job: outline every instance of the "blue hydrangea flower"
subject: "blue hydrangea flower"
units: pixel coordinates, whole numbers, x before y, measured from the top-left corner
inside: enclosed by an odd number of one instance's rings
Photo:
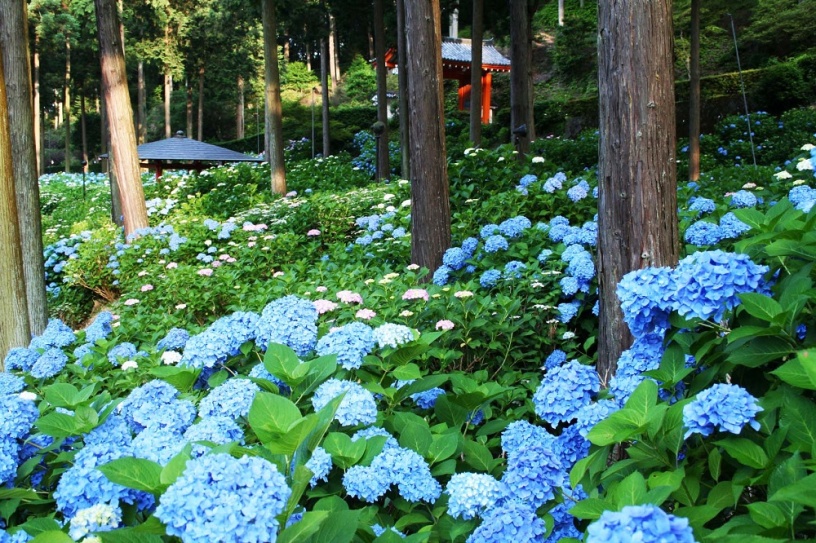
[[[336,354],[338,363],[347,370],[356,369],[362,365],[363,358],[371,352],[376,344],[372,328],[362,322],[353,322],[330,332],[324,336],[317,342],[316,353],[321,356]]]
[[[407,326],[390,323],[386,323],[377,327],[373,332],[374,339],[380,348],[390,347],[394,348],[414,340],[414,332]]]
[[[315,411],[319,411],[330,401],[344,392],[345,394],[335,415],[335,419],[343,426],[354,426],[360,424],[368,425],[375,423],[377,416],[377,406],[373,394],[357,383],[345,380],[340,380],[332,378],[321,384],[315,392],[311,402]]]
[[[567,478],[567,474],[558,455],[558,450],[551,447],[544,443],[534,443],[525,449],[508,456],[507,467],[502,478],[502,483],[509,489],[513,497],[521,500],[537,509],[554,498],[554,490],[563,485]]]
[[[619,404],[623,405],[641,382],[645,379],[644,372],[658,369],[664,352],[663,334],[651,333],[636,338],[632,346],[621,354],[618,360],[616,374],[610,379],[609,388],[611,393]]]
[[[806,185],[798,185],[791,189],[788,194],[788,198],[793,205],[797,206],[810,201],[816,200],[816,190]]]
[[[588,186],[585,181],[578,184],[573,186],[568,189],[567,194],[568,197],[571,201],[576,203],[583,199],[587,197],[589,193]]]
[[[4,360],[4,364],[6,371],[17,370],[28,372],[37,361],[42,354],[37,350],[24,347],[16,347],[9,350]]]
[[[452,270],[460,270],[465,264],[470,255],[467,254],[464,249],[457,247],[453,247],[446,250],[443,256],[443,264]]]
[[[431,474],[429,465],[419,454],[412,450],[399,447],[386,447],[374,459],[368,469],[368,473],[376,483],[371,489],[378,490],[385,489],[372,500],[365,500],[370,502],[375,501],[393,485],[397,485],[400,496],[411,502],[424,501],[432,504],[441,494],[441,487]],[[353,493],[354,485],[347,486],[347,477],[344,477],[344,485],[348,493],[354,497],[360,497]],[[356,477],[362,475],[358,473]]]
[[[279,525],[276,517],[283,512],[291,492],[284,478],[273,464],[263,458],[244,456],[238,460],[227,454],[212,454],[189,460],[183,474],[165,492],[155,514],[167,527],[167,533],[181,538],[184,543],[208,543],[215,541],[230,543],[259,543],[275,540]]]
[[[173,429],[153,426],[146,429],[138,434],[132,441],[133,453],[135,457],[147,459],[162,465],[166,465],[174,456],[181,452],[186,443],[180,434]]]
[[[537,258],[538,262],[542,264],[552,255],[553,251],[549,249],[543,249],[539,254]]]
[[[76,514],[70,521],[69,535],[75,541],[79,541],[92,533],[109,531],[119,527],[122,521],[122,511],[117,504],[99,503],[87,508],[79,510]]]
[[[111,348],[107,355],[108,359],[113,366],[118,366],[123,362],[135,358],[138,351],[137,347],[132,343],[126,342],[122,342]]]
[[[399,448],[399,443],[388,431],[383,428],[375,426],[371,426],[357,431],[352,437],[352,442],[355,442],[360,439],[364,439],[367,440],[374,437],[386,437],[384,448]]]
[[[480,238],[484,240],[485,239],[493,235],[497,234],[498,230],[499,230],[498,225],[494,224],[487,224],[480,229]]]
[[[587,536],[586,543],[626,543],[634,541],[645,543],[696,543],[688,519],[672,515],[665,512],[657,506],[649,504],[624,507],[620,512],[605,511],[599,519],[590,524],[587,530]]]
[[[19,446],[16,440],[4,438],[0,440],[0,485],[12,484],[17,474],[19,454]]]
[[[569,276],[564,276],[559,282],[560,287],[562,291],[563,296],[568,297],[575,295],[579,291],[580,287],[579,281],[575,277]]]
[[[521,500],[510,500],[493,509],[485,515],[482,524],[467,538],[466,543],[506,543],[510,542],[543,543],[546,530],[545,522],[537,516],[535,508]]]
[[[683,419],[684,425],[687,429],[684,439],[697,432],[705,437],[710,435],[717,430],[739,434],[744,426],[748,424],[755,430],[759,430],[760,426],[755,417],[757,413],[764,410],[757,404],[757,399],[740,386],[733,384],[716,384],[698,394],[694,401],[684,406],[683,413]]]
[[[313,488],[321,481],[328,482],[328,476],[333,466],[331,455],[323,448],[318,446],[314,450],[310,458],[305,465],[313,474],[309,485]]]
[[[405,228],[401,227],[396,227],[392,233],[392,237],[396,239],[404,237],[408,235]]]
[[[519,181],[519,186],[526,188],[537,181],[537,176],[532,174],[525,174]]]
[[[510,247],[507,240],[504,236],[497,234],[489,236],[485,239],[485,243],[484,248],[487,253],[495,253],[501,250],[506,250]]]
[[[432,281],[435,285],[440,286],[445,286],[449,282],[450,278],[451,268],[446,265],[442,265],[433,273]]]
[[[732,195],[730,203],[731,206],[737,208],[742,208],[755,207],[757,204],[757,197],[752,193],[748,191],[744,190],[740,190]]]
[[[239,354],[241,346],[245,343],[254,339],[259,328],[259,318],[257,314],[250,312],[236,312],[218,319],[202,332],[189,338],[184,345],[184,352],[180,365],[198,368],[213,368],[226,362],[229,357]]]
[[[500,271],[495,269],[491,269],[484,272],[481,276],[479,280],[481,287],[486,288],[492,288],[496,286],[498,282],[502,275]]]
[[[236,442],[243,445],[244,439],[244,433],[232,418],[216,415],[202,419],[188,428],[184,433],[183,437],[188,442],[193,442],[202,441],[211,442],[217,445],[224,445],[229,443]],[[203,445],[198,444],[194,444],[191,451],[191,456],[200,456],[207,453],[209,448]]]
[[[167,333],[156,345],[157,350],[176,351],[182,351],[191,336],[187,330],[180,328],[172,328]]]
[[[733,239],[737,238],[742,234],[750,230],[751,227],[738,219],[732,211],[724,215],[720,220],[720,231],[723,239]]]
[[[526,265],[519,261],[511,261],[505,264],[504,273],[504,277],[510,279],[518,279],[522,277],[522,272],[526,269]]]
[[[343,485],[348,495],[354,498],[359,499],[368,503],[373,503],[380,499],[389,489],[391,485],[391,479],[387,473],[383,473],[368,466],[355,465],[346,470],[343,476]]]
[[[548,193],[553,193],[563,188],[563,183],[566,182],[566,175],[562,172],[558,172],[552,177],[548,178],[545,182],[543,186],[543,190]]]
[[[566,272],[577,279],[583,284],[586,284],[594,278],[596,273],[593,257],[589,252],[585,250],[573,256],[573,257],[569,262]]]
[[[530,220],[523,216],[517,216],[506,220],[499,224],[498,229],[501,234],[506,237],[512,239],[521,237],[525,230],[533,226]]]
[[[525,451],[536,446],[543,446],[552,450],[557,451],[557,446],[556,437],[548,432],[545,428],[535,425],[523,420],[519,420],[511,423],[503,430],[501,437],[501,444],[504,452],[508,458],[512,458],[516,456],[525,454]]]
[[[278,343],[286,345],[292,349],[301,357],[305,356],[314,349],[317,339],[317,323],[318,313],[311,301],[303,299],[290,295],[271,302],[264,309],[259,320],[256,341],[256,345],[264,351],[270,343]]]
[[[697,216],[704,213],[710,213],[716,210],[716,205],[714,201],[710,199],[701,197],[693,197],[688,201],[690,201],[689,210],[697,212]]]
[[[31,367],[30,375],[38,379],[46,379],[57,375],[65,366],[68,360],[68,356],[60,349],[55,347],[51,347],[46,350],[38,359],[35,364]]]
[[[25,382],[21,377],[5,372],[0,372],[0,396],[15,394],[21,391],[25,388]]]
[[[558,304],[557,309],[559,313],[558,320],[563,323],[566,323],[573,319],[577,314],[579,310],[581,305],[579,301],[573,301],[571,302]]]
[[[276,385],[281,393],[287,395],[291,392],[291,389],[282,381],[270,373],[265,367],[262,362],[255,365],[249,373],[248,377],[259,379],[263,379],[271,382]]]
[[[113,315],[108,311],[103,311],[98,314],[94,320],[85,330],[85,339],[86,343],[94,344],[99,340],[107,338],[112,331]]]
[[[668,317],[671,309],[673,296],[676,289],[675,276],[672,270],[667,267],[653,267],[634,271],[624,275],[617,287],[617,295],[620,301],[624,319],[634,337],[638,337],[656,330],[668,327]]]
[[[29,345],[30,349],[39,349],[62,348],[71,344],[76,340],[76,336],[71,328],[64,324],[60,319],[49,319],[49,320],[46,328],[41,335],[32,339]]]
[[[80,362],[86,355],[91,354],[93,350],[93,346],[89,343],[84,343],[86,344],[81,345],[75,349],[72,354],[75,358],[77,362]]]
[[[173,429],[181,434],[193,421],[196,415],[196,408],[190,401],[177,399],[178,392],[172,385],[160,380],[153,380],[133,390],[129,395],[118,407],[120,413],[134,431],[139,432],[149,427],[160,427]]]
[[[694,223],[687,228],[684,235],[684,240],[688,243],[699,246],[715,245],[721,241],[724,237],[720,227],[716,224],[703,220]]]
[[[33,424],[39,417],[39,412],[36,405],[33,401],[22,398],[16,394],[9,394],[7,395],[0,395],[0,441],[7,439],[22,439],[28,434]]]
[[[565,352],[559,349],[555,349],[546,359],[543,368],[548,371],[560,366],[567,360],[567,356]]]
[[[462,250],[468,258],[471,258],[475,252],[479,242],[477,238],[473,237],[470,237],[465,239],[462,243]]]
[[[507,494],[507,488],[489,474],[475,473],[457,473],[452,476],[446,487],[445,491],[450,497],[448,504],[448,513],[455,518],[460,518],[467,520],[477,517],[481,517],[484,512],[493,508],[497,501]]]
[[[576,361],[571,361],[546,373],[533,398],[536,414],[550,424],[555,426],[560,422],[567,422],[574,418],[576,413],[583,407],[589,403],[600,388],[600,380],[593,366],[584,365]]]
[[[198,411],[200,418],[216,416],[223,416],[233,419],[247,416],[251,405],[256,393],[260,391],[260,387],[248,379],[238,378],[231,378],[216,387],[204,398],[199,402]]]

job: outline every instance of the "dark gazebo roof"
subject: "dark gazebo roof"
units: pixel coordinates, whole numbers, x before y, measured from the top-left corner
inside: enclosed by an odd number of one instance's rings
[[[202,142],[185,137],[183,132],[178,132],[175,137],[139,145],[137,149],[139,159],[143,161],[155,161],[159,160],[178,161],[236,162],[260,162],[264,159],[254,157],[214,145]]]

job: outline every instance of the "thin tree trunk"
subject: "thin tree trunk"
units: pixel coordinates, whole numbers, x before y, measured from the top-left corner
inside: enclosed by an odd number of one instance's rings
[[[31,98],[31,75],[28,51],[28,29],[26,4],[18,1],[0,3],[0,47],[5,73],[9,125],[15,128],[10,131],[11,161],[15,190],[23,274],[27,303],[27,312],[30,332],[37,335],[43,332],[47,323],[47,307],[44,277],[43,250],[35,135]]]
[[[280,77],[278,63],[276,5],[274,0],[262,0],[262,19],[264,43],[265,90],[265,155],[270,165],[271,173],[271,189],[274,194],[286,194],[286,184],[283,148],[282,125],[282,109],[280,91]]]
[[[558,0],[558,26],[564,26],[565,6],[565,0]]]
[[[529,54],[530,39],[528,31],[529,27],[527,21],[527,0],[510,0],[511,63],[511,129],[515,134],[515,138],[521,159],[529,150],[530,135],[533,129],[532,112],[530,106],[530,59]],[[526,135],[515,133],[519,130],[526,130]]]
[[[322,108],[323,156],[326,157],[331,154],[330,145],[329,104],[329,85],[328,62],[328,44],[326,38],[320,39],[321,53],[321,75],[322,97]]]
[[[34,94],[33,99],[34,129],[34,141],[36,160],[37,175],[41,176],[44,170],[44,156],[42,128],[43,124],[41,109],[40,82],[39,66],[40,64],[39,51],[40,37],[35,34],[34,42],[33,63],[33,90]]]
[[[64,117],[65,121],[64,126],[65,164],[64,170],[68,174],[71,170],[71,97],[70,93],[71,75],[71,50],[70,39],[66,37],[65,44],[66,56],[64,86]]]
[[[700,141],[701,115],[700,70],[700,0],[691,0],[690,66],[689,117],[689,181],[698,181],[700,174]]]
[[[410,154],[409,133],[410,117],[408,105],[408,93],[409,85],[407,68],[407,49],[405,19],[405,0],[396,0],[397,18],[397,49],[398,59],[399,107],[401,159],[401,178],[406,179],[411,179],[410,164]]]
[[[374,25],[375,39],[377,94],[378,102],[377,106],[378,116],[378,121],[381,125],[382,133],[376,137],[377,151],[377,168],[378,180],[390,177],[389,137],[388,132],[388,104],[386,82],[385,51],[386,53],[383,11],[383,0],[374,0]]]
[[[164,92],[164,114],[165,138],[169,138],[172,136],[171,115],[171,101],[173,85],[172,78],[168,67],[165,67],[164,80],[163,78]]]
[[[603,1],[599,5],[599,108],[600,130],[599,159],[599,233],[598,254],[600,290],[600,314],[597,370],[604,383],[613,375],[620,355],[631,343],[632,337],[624,321],[616,295],[617,285],[625,273],[650,266],[671,266],[677,263],[679,250],[676,193],[674,74],[672,39],[672,13],[670,0],[621,0],[614,2]]]
[[[186,103],[186,137],[191,138],[193,133],[193,92],[191,83],[189,77],[185,77]]]
[[[245,137],[245,133],[244,129],[245,125],[245,121],[244,117],[245,113],[245,83],[243,77],[239,75],[238,78],[238,101],[236,109],[236,139],[242,139]]]
[[[339,81],[339,76],[337,58],[337,50],[336,27],[334,15],[329,14],[329,39],[328,43],[329,51],[329,65],[332,88],[332,93],[336,92]]]
[[[98,28],[103,94],[110,124],[111,149],[113,157],[113,163],[120,194],[123,218],[126,236],[133,234],[139,229],[147,227],[148,222],[143,189],[141,182],[133,117],[126,78],[126,72],[116,3],[112,0],[94,0]]]
[[[137,143],[141,144],[146,142],[147,133],[146,112],[146,87],[144,73],[144,61],[139,59],[138,64],[137,97]]]
[[[441,58],[441,16],[439,0],[409,0],[405,5],[405,18],[407,33],[407,67],[409,82],[409,96],[411,157],[412,239],[411,262],[433,270],[441,265],[444,252],[451,244],[450,207],[447,176],[445,142],[442,65]]]
[[[483,22],[483,0],[473,0],[472,31],[471,89],[470,94],[470,139],[475,147],[479,147],[481,143],[482,113],[482,83],[483,79],[482,64]]]
[[[80,112],[81,116],[80,118],[81,132],[82,156],[83,161],[82,168],[83,173],[87,173],[88,157],[87,132],[86,119],[86,101],[84,89],[80,89],[80,104],[81,108]]]
[[[29,323],[20,239],[15,191],[12,144],[10,137],[10,128],[3,63],[3,55],[0,55],[0,297],[3,301],[0,305],[0,370],[3,370],[3,361],[10,348],[27,346],[31,336]],[[5,9],[0,8],[0,13],[5,17]]]
[[[204,83],[205,69],[202,65],[199,69],[198,107],[198,140],[203,142],[204,113]]]

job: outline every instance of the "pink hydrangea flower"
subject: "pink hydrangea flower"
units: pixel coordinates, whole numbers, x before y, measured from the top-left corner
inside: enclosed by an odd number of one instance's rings
[[[306,235],[310,237],[319,236],[321,235],[321,231],[317,229],[312,229],[308,231]]]
[[[139,289],[143,292],[145,292],[152,291],[154,288],[152,284],[145,284]]]
[[[256,244],[256,242],[255,241],[251,241],[247,243],[247,247],[251,248],[255,246]]]
[[[285,197],[290,198],[297,196],[297,191],[290,191],[285,194]]]
[[[198,275],[203,276],[209,277],[213,274],[213,270],[209,268],[204,268],[197,271]]]
[[[415,300],[422,299],[426,301],[430,300],[428,292],[424,289],[409,289],[403,294],[402,299],[405,300]]]
[[[328,288],[324,286],[317,286],[315,289],[316,292],[321,292],[319,293],[327,292],[328,290]]]
[[[452,321],[445,319],[438,321],[435,326],[436,331],[437,330],[441,330],[446,331],[453,329],[455,325]]]
[[[473,296],[473,292],[466,290],[461,290],[463,291],[458,291],[453,295],[457,298],[465,298]]]
[[[362,296],[358,293],[347,290],[342,290],[337,293],[337,298],[341,301],[345,303],[353,303],[362,304],[363,300]]]
[[[212,268],[217,268],[221,266],[222,264],[222,262],[218,260],[215,260],[210,264]]]
[[[319,299],[312,302],[319,315],[335,310],[339,306],[334,302],[329,300],[323,299]]]
[[[364,308],[357,311],[355,315],[358,319],[369,320],[376,316],[376,314],[372,309]]]
[[[168,263],[166,267],[168,269],[174,269],[178,267],[178,264],[175,262],[170,262],[172,263]]]
[[[137,304],[140,303],[140,300],[133,298],[129,299],[124,302],[124,305],[128,306],[132,306]]]

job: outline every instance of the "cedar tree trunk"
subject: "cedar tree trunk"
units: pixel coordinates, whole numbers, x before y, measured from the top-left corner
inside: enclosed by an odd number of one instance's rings
[[[274,0],[262,0],[265,82],[265,154],[271,170],[271,189],[273,193],[282,195],[286,193],[286,184],[283,145],[282,124],[282,110],[280,88],[280,79],[277,50],[277,36],[276,5]]]
[[[481,143],[482,113],[482,54],[483,32],[483,0],[473,0],[472,31],[472,43],[470,109],[470,139],[475,147],[479,147]]]
[[[378,98],[377,111],[378,122],[381,123],[382,133],[376,137],[377,153],[377,166],[378,180],[390,177],[389,139],[388,134],[388,105],[386,79],[385,52],[385,35],[383,13],[383,0],[374,0],[374,25],[376,60],[377,100]]]

